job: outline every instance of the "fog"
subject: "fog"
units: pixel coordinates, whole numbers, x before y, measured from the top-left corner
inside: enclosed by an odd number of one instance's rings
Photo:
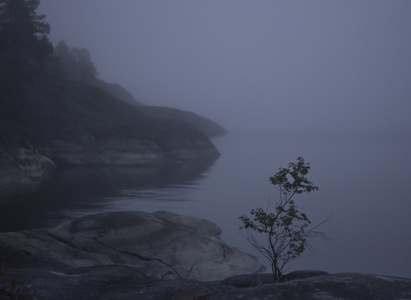
[[[405,131],[410,130],[411,100],[411,1],[253,1],[231,0],[209,1],[74,0],[42,0],[38,12],[47,15],[46,21],[51,25],[50,38],[54,45],[62,39],[70,46],[88,48],[102,80],[122,85],[144,104],[173,107],[194,112],[213,119],[230,130],[249,128],[256,129],[312,131]]]

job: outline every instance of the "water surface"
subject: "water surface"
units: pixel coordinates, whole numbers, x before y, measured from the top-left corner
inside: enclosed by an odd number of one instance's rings
[[[265,206],[269,200],[275,200],[279,193],[267,181],[281,167],[301,156],[313,166],[308,178],[319,186],[320,190],[295,199],[315,224],[330,217],[330,220],[320,228],[331,237],[329,241],[318,240],[311,243],[315,251],[308,251],[299,259],[292,263],[290,271],[298,269],[312,269],[330,272],[361,272],[411,277],[411,219],[409,215],[411,208],[411,181],[410,136],[405,134],[350,133],[283,133],[266,131],[262,132],[236,132],[212,140],[222,154],[217,161],[190,167],[181,166],[170,170],[134,170],[129,168],[83,169],[73,169],[63,170],[31,194],[18,196],[11,204],[1,204],[0,227],[2,231],[51,226],[64,220],[95,212],[123,210],[140,210],[145,211],[166,210],[208,219],[216,223],[223,229],[222,237],[229,245],[257,255],[240,234],[237,228],[239,215],[248,213],[251,208]]]

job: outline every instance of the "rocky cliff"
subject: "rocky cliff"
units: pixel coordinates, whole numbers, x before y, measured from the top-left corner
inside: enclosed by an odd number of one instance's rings
[[[201,131],[205,134],[210,137],[221,136],[227,134],[228,132],[227,130],[217,123],[207,118],[202,117],[192,112],[167,107],[163,107],[147,106],[145,105],[138,108],[147,116],[155,119],[174,120],[181,120],[195,127]]]
[[[137,106],[141,106],[142,105],[133,95],[120,85],[115,83],[109,83],[97,78],[94,78],[91,83],[91,84],[104,90],[108,93],[121,100],[131,105]]]
[[[61,78],[72,81],[82,82],[103,89],[108,93],[130,105],[137,106],[146,115],[152,118],[159,119],[170,119],[183,121],[192,125],[210,137],[226,134],[227,132],[222,126],[211,120],[200,116],[191,112],[165,107],[154,107],[143,105],[148,103],[143,103],[140,98],[138,101],[132,94],[119,84],[113,83],[109,83],[97,77],[96,67],[92,61],[89,51],[85,48],[69,47],[64,41],[60,41],[55,48],[55,53],[58,59],[57,66],[52,67],[53,62],[49,68],[49,72]]]
[[[178,120],[183,121],[193,126],[208,136],[211,137],[224,135],[228,133],[226,129],[217,123],[207,118],[198,115],[192,112],[180,110],[175,108],[155,106],[144,105],[132,96],[133,95],[121,86],[117,84],[110,84],[97,78],[92,81],[92,85],[101,88],[110,94],[127,103],[134,106],[137,106],[141,112],[150,118],[161,120]]]
[[[198,159],[204,160],[217,158],[219,154],[217,150],[204,133],[187,123],[180,120],[159,120],[148,117],[135,106],[126,103],[99,88],[84,84],[37,76],[28,82],[21,82],[19,92],[0,95],[0,104],[2,108],[0,112],[0,160],[1,168],[0,187],[36,176],[44,176],[57,165],[98,166],[116,165],[129,166],[165,165],[171,163],[180,163]]]

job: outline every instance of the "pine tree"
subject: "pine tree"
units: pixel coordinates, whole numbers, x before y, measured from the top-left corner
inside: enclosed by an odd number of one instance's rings
[[[53,48],[49,41],[47,36],[50,30],[50,26],[44,21],[45,15],[37,15],[36,11],[41,0],[0,0],[0,43],[2,47],[0,54],[0,69],[4,75],[10,78],[21,77],[25,74],[35,71],[41,71],[45,63],[51,56],[53,52]]]

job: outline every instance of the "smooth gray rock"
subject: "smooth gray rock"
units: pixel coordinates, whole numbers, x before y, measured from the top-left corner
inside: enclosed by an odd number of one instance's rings
[[[50,230],[35,230],[0,234],[0,253],[9,267],[51,267],[58,270],[66,271],[72,268],[119,264],[131,265],[140,270],[149,278],[155,279],[174,278],[189,278],[203,281],[212,280],[220,280],[232,275],[256,273],[263,267],[255,258],[236,249],[228,247],[217,235],[220,231],[216,225],[206,220],[163,212],[158,212],[153,214],[141,212],[113,212],[87,216],[64,223]]]
[[[115,257],[117,262],[144,267],[151,271],[149,277],[161,278],[166,274],[171,271],[183,278],[189,278],[199,280],[219,280],[237,274],[255,273],[262,267],[255,258],[236,249],[228,247],[222,240],[214,235],[219,232],[218,227],[210,222],[192,217],[180,216],[171,213],[161,212],[151,214],[142,212],[115,212],[88,216],[60,225],[49,231],[50,235],[76,248],[91,253],[105,254],[109,257]],[[155,264],[155,267],[147,268],[147,264]],[[212,236],[207,232],[213,232]]]
[[[321,271],[298,271],[285,275],[285,282],[273,284],[271,274],[252,274],[261,266],[253,257],[226,246],[216,235],[218,231],[208,221],[161,211],[152,214],[139,212],[128,212],[106,213],[83,217],[63,224],[51,230],[46,229],[4,233],[0,233],[0,299],[86,300],[101,299],[121,300],[142,299],[215,299],[219,300],[244,299],[264,300],[275,299],[285,300],[292,299],[411,299],[411,279],[355,273],[328,274]],[[193,279],[211,280],[213,281],[201,281]]]
[[[215,236],[219,236],[222,232],[221,228],[216,225],[216,224],[204,219],[181,215],[166,211],[158,211],[151,213],[158,217],[169,221],[183,225],[188,226],[204,233]]]

